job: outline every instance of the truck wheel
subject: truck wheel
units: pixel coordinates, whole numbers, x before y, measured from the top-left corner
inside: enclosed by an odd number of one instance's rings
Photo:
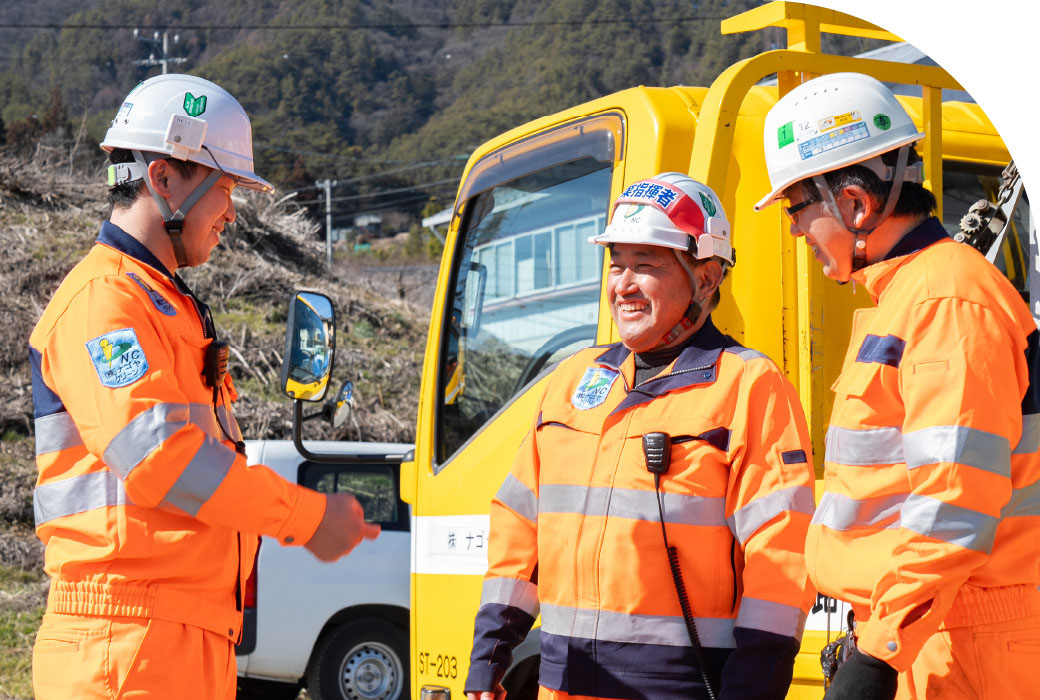
[[[299,683],[295,684],[249,678],[239,677],[238,684],[237,700],[296,700],[300,692]]]
[[[408,690],[408,639],[404,632],[390,623],[375,619],[363,619],[341,625],[323,637],[317,647],[307,673],[307,690],[314,700],[399,700],[406,697]]]

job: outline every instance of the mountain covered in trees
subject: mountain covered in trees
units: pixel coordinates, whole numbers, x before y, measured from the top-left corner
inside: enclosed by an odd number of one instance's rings
[[[161,72],[160,61],[167,57],[170,72],[188,72],[213,80],[235,94],[253,118],[257,170],[285,192],[299,189],[298,202],[317,200],[316,179],[334,178],[337,216],[394,208],[416,212],[429,205],[446,206],[452,201],[466,157],[485,139],[534,118],[635,85],[708,84],[733,61],[784,43],[782,30],[722,36],[719,21],[759,4],[750,0],[467,0],[436,3],[422,0],[173,0],[158,4],[143,0],[8,0],[0,4],[0,148],[29,149],[51,133],[76,143],[74,157],[100,158],[96,146],[124,95],[141,80]]]

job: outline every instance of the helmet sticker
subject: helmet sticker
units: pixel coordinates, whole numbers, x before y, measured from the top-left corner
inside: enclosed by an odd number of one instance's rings
[[[600,405],[605,401],[611,387],[619,375],[619,372],[599,367],[589,367],[585,372],[581,380],[575,390],[571,400],[574,407],[580,410],[587,410]]]
[[[660,208],[665,209],[675,201],[681,193],[662,185],[645,181],[640,181],[632,185],[625,189],[621,196],[625,198],[638,198],[648,200],[657,204]]]
[[[699,192],[700,199],[704,208],[710,217],[715,217],[717,209],[714,202],[711,197],[702,192]]]
[[[869,133],[866,124],[861,121],[851,125],[838,127],[809,140],[798,144],[800,158],[804,160],[816,156],[834,149],[869,137]]]
[[[116,118],[123,117],[127,116],[130,112],[134,104],[130,102],[123,102],[120,108],[117,113]]]
[[[819,120],[819,131],[824,132],[849,124],[862,121],[861,113],[855,110],[844,114],[832,116]]]
[[[103,334],[85,344],[103,387],[116,388],[131,384],[145,375],[148,369],[148,363],[144,352],[133,328],[126,328]]]
[[[777,131],[778,148],[782,148],[795,142],[794,139],[793,122],[788,122],[780,126]]]
[[[205,112],[207,100],[207,96],[203,95],[197,97],[193,96],[190,92],[186,92],[183,107],[188,116],[194,117],[198,117]]]
[[[645,208],[645,205],[630,204],[627,209],[623,214],[623,218],[627,219],[637,215]]]
[[[891,126],[891,121],[890,116],[880,113],[873,116],[873,122],[876,127],[882,131],[887,131]]]

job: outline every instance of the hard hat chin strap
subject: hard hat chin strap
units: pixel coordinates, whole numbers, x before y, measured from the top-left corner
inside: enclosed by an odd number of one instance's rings
[[[871,233],[892,214],[898,201],[907,171],[907,163],[910,145],[904,145],[898,149],[896,164],[892,173],[891,186],[883,210],[876,218],[873,226],[853,227],[846,222],[839,209],[833,194],[823,175],[817,175],[812,178],[827,209],[834,218],[841,222],[846,229],[855,236],[855,241],[852,264],[852,271],[858,271],[867,265],[866,250],[867,236]],[[915,171],[915,181],[917,176]]]
[[[181,204],[177,211],[173,212],[166,199],[159,195],[153,186],[147,174],[149,162],[142,151],[132,150],[135,161],[145,172],[144,181],[163,219],[163,225],[170,238],[178,267],[187,267],[188,263],[182,237],[182,233],[185,216],[191,209],[211,188],[223,174],[222,170],[213,169],[202,182],[198,184]],[[156,155],[152,160],[157,159],[162,156]]]
[[[684,255],[679,249],[673,249],[680,266],[686,271],[690,282],[691,290],[691,300],[684,314],[676,325],[665,334],[652,350],[659,350],[672,343],[686,331],[694,326],[701,315],[702,307],[698,301],[692,298],[692,293],[697,287],[693,269]]]

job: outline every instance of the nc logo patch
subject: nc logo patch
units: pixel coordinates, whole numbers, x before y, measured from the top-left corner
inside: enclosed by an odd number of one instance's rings
[[[580,410],[587,410],[598,406],[604,402],[612,385],[619,375],[617,371],[596,367],[597,368],[587,368],[572,397],[572,405]]]
[[[158,310],[165,315],[169,316],[173,316],[177,314],[175,307],[135,273],[131,272],[126,272],[128,276],[147,292],[153,303]]]
[[[107,333],[86,343],[86,347],[97,372],[102,385],[111,388],[116,388],[128,385],[143,377],[148,369],[148,364],[143,350],[132,327]]]

